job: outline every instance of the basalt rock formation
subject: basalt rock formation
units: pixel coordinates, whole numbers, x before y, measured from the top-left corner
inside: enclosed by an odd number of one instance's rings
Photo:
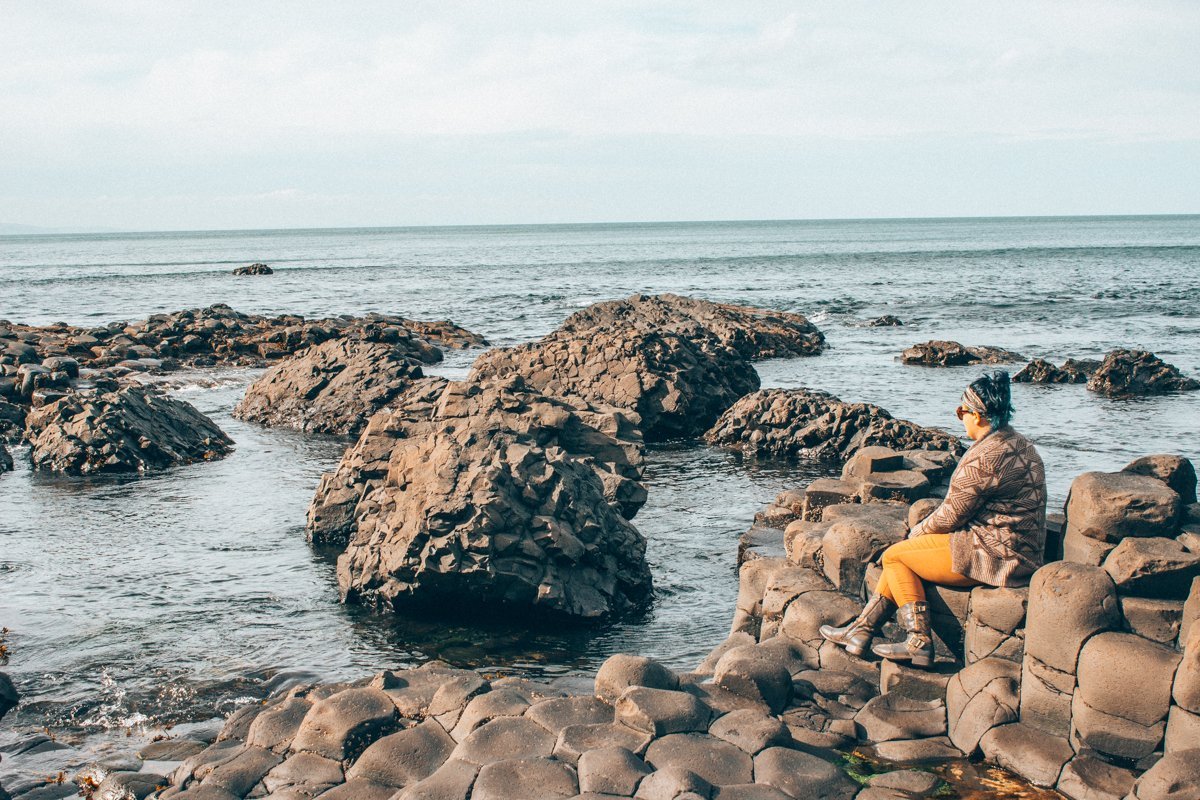
[[[644,332],[672,332],[707,344],[709,334],[747,360],[784,357],[818,355],[824,348],[824,335],[801,314],[715,302],[671,294],[649,296],[638,294],[626,299],[596,303],[568,317],[559,329],[558,333],[587,337],[600,328]]]
[[[1177,367],[1163,361],[1149,351],[1118,349],[1107,354],[1103,362],[1091,376],[1086,387],[1091,391],[1110,396],[1152,395],[1180,391],[1192,391],[1200,389],[1200,381],[1184,376]]]
[[[954,341],[933,340],[928,342],[917,344],[903,351],[900,357],[904,364],[944,367],[977,364],[998,364],[1016,362],[1024,359],[1019,354],[1002,348],[987,346],[966,346]]]
[[[277,364],[251,385],[233,413],[238,418],[267,425],[289,427],[308,432],[353,435],[360,432],[369,417],[391,402],[423,375],[419,361],[425,354],[415,339],[389,344],[347,339],[335,339],[313,346]]]
[[[1046,360],[1038,358],[1031,361],[1011,378],[1014,382],[1044,384],[1077,384],[1086,383],[1099,367],[1101,362],[1089,359],[1067,359],[1060,368]]]
[[[398,414],[371,424],[363,438],[392,439],[386,472],[350,512],[317,511],[311,517],[353,517],[354,529],[338,562],[339,583],[345,600],[394,608],[456,606],[483,609],[513,606],[552,616],[592,619],[636,609],[647,600],[651,583],[643,538],[608,497],[640,477],[640,461],[631,460],[630,445],[602,432],[593,423],[594,410],[582,411],[531,390],[519,380],[446,384],[433,403],[429,419],[407,419]],[[342,509],[352,502],[356,489],[351,482]],[[365,446],[347,458],[369,459]],[[332,506],[319,494],[314,506]]]
[[[705,441],[711,445],[736,448],[749,455],[779,457],[807,457],[837,461],[844,460],[863,447],[881,445],[900,450],[918,449],[943,450],[958,454],[964,449],[959,439],[949,433],[893,418],[884,408],[866,403],[846,403],[827,393],[803,389],[769,389],[756,392],[743,397],[727,410],[705,435]]]
[[[116,391],[88,391],[72,392],[61,399],[31,411],[27,418],[27,437],[31,446],[30,458],[35,469],[71,474],[137,472],[197,461],[219,458],[229,453],[234,443],[212,421],[189,404],[166,396],[150,388],[129,385]]]
[[[628,299],[595,304],[569,317],[559,329],[539,341],[517,347],[488,351],[475,362],[472,379],[518,375],[545,394],[626,409],[637,414],[637,422],[648,442],[702,434],[737,398],[758,388],[760,379],[748,360],[768,357],[817,354],[823,348],[823,336],[803,316],[666,295],[656,296],[635,295]]]

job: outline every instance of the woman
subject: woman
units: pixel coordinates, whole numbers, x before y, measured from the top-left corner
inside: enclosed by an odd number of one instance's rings
[[[923,581],[954,587],[1023,585],[1044,560],[1046,499],[1044,465],[1032,443],[1008,425],[1013,413],[1008,373],[999,371],[976,380],[965,390],[956,413],[973,443],[953,473],[947,495],[935,511],[912,528],[907,539],[889,547],[882,555],[883,575],[860,616],[844,628],[821,627],[821,635],[861,657],[894,603],[898,608],[898,621],[908,634],[905,642],[874,645],[873,652],[886,659],[910,661],[915,666],[931,666],[934,654]]]

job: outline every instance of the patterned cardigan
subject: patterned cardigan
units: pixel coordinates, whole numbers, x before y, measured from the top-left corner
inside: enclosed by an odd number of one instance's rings
[[[1018,432],[1007,426],[991,432],[968,449],[952,475],[947,495],[938,508],[911,530],[910,537],[926,534],[949,534],[953,571],[992,586],[1023,585],[1044,560],[1046,503],[1047,497],[1043,462],[1032,443]]]

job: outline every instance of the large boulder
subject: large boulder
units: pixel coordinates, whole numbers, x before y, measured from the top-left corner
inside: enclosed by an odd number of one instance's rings
[[[74,392],[59,400],[31,411],[27,418],[27,437],[31,445],[30,456],[35,469],[72,474],[136,472],[223,457],[231,451],[234,443],[215,423],[188,403],[167,396],[153,389],[139,386],[128,386],[115,391],[90,391]]]
[[[1080,536],[1103,543],[1115,544],[1125,537],[1162,537],[1175,535],[1182,507],[1180,496],[1163,481],[1150,476],[1122,471],[1113,473],[1085,472],[1078,476],[1072,484],[1066,507],[1067,537]]]
[[[487,384],[450,383],[419,437],[401,439],[391,454],[386,478],[366,498],[345,552],[338,559],[338,577],[344,601],[388,607],[470,607],[477,610],[518,607],[553,616],[592,619],[639,608],[648,598],[652,578],[645,560],[645,540],[608,500],[591,456],[564,448],[558,432],[584,424],[573,420],[571,407],[533,393],[517,380]]]
[[[354,435],[361,430],[370,416],[391,402],[423,375],[415,350],[397,344],[344,340],[331,340],[304,350],[272,367],[248,388],[244,397],[234,410],[234,417],[271,426],[289,427],[307,432]]]
[[[988,346],[966,346],[954,341],[933,340],[911,346],[901,353],[900,359],[903,363],[929,366],[946,367],[984,363],[989,364],[1009,363],[1022,360],[1019,354],[996,347]]]
[[[632,519],[648,497],[642,479],[643,454],[640,433],[624,413],[611,409],[599,409],[541,396],[522,387],[518,381],[509,381],[510,403],[495,406],[481,405],[479,392],[456,383],[448,388],[446,379],[430,378],[419,381],[370,419],[355,445],[348,448],[336,470],[323,475],[308,510],[307,535],[314,544],[345,546],[358,518],[372,506],[361,504],[386,478],[392,454],[401,441],[419,439],[452,419],[464,420],[478,413],[492,420],[476,419],[469,424],[511,426],[533,435],[542,446],[555,446],[592,465],[603,486],[605,497],[616,505],[625,519]]]
[[[1194,466],[1190,460],[1182,456],[1173,454],[1156,454],[1138,458],[1122,468],[1122,472],[1145,475],[1161,480],[1179,495],[1184,506],[1196,503],[1197,497],[1197,474]]]
[[[1151,538],[1129,538],[1121,541],[1108,555],[1102,565],[1109,574],[1122,594],[1184,600],[1194,578],[1200,577],[1200,555],[1187,550],[1180,542],[1170,538],[1155,537]]]
[[[476,381],[517,375],[543,394],[624,409],[637,415],[637,422],[648,441],[694,436],[703,432],[738,398],[759,388],[759,377],[751,364],[708,332],[699,329],[692,336],[666,331],[599,328],[587,334],[557,331],[538,341],[516,347],[489,351],[476,360],[470,379]]]
[[[640,331],[668,331],[703,341],[710,335],[748,360],[820,354],[824,345],[824,335],[801,314],[715,302],[669,294],[650,296],[637,294],[622,300],[596,303],[568,317],[559,330],[564,333],[587,338],[597,329],[612,328]]]
[[[1160,394],[1176,391],[1190,391],[1200,389],[1200,381],[1186,377],[1173,365],[1166,363],[1148,351],[1117,349],[1108,353],[1100,367],[1094,372],[1087,384],[1088,390],[1109,396],[1119,396]]]
[[[760,456],[789,457],[806,456],[842,462],[862,448],[878,445],[898,450],[916,450],[947,451],[960,455],[963,448],[957,437],[943,431],[920,426],[908,421],[893,418],[885,409],[867,403],[846,403],[829,394],[805,389],[767,389],[744,396],[725,412],[705,435],[705,441],[711,445],[737,448],[748,454]]]

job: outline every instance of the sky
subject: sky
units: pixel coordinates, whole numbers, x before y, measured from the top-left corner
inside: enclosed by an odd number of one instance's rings
[[[206,2],[139,0],[46,3],[0,0],[0,224],[67,229],[147,230],[732,219],[1198,213],[1200,205],[1200,3],[1110,0],[1043,2],[588,2]]]

